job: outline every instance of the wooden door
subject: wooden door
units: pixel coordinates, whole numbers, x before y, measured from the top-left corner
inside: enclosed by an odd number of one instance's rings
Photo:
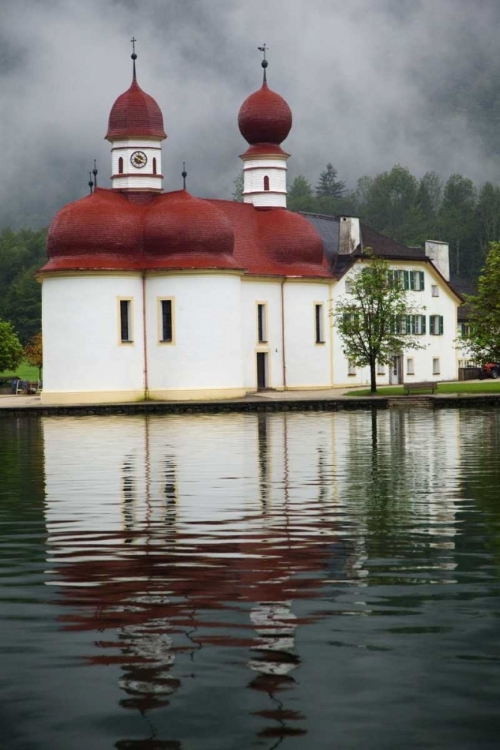
[[[267,354],[263,352],[257,352],[257,386],[258,390],[261,390],[267,388],[267,372],[266,374],[267,366]]]

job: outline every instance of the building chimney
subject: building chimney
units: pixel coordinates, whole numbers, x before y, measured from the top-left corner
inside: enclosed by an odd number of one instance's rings
[[[450,280],[449,249],[448,243],[437,241],[426,240],[425,243],[425,255],[430,258],[435,266],[446,280],[446,282]]]
[[[351,217],[341,216],[340,219],[339,242],[339,254],[351,254],[360,246],[361,242],[360,222],[358,217]]]

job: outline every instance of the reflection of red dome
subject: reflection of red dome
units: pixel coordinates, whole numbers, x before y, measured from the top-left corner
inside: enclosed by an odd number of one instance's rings
[[[110,113],[106,138],[109,140],[127,137],[148,137],[165,139],[166,135],[163,125],[163,118],[160,108],[154,99],[140,88],[134,76],[131,87],[118,97],[113,106]]]
[[[292,126],[292,114],[290,108],[284,99],[278,94],[269,89],[265,81],[262,88],[249,96],[241,106],[238,117],[238,124],[241,133],[249,144],[266,143],[279,144],[286,139]]]
[[[321,265],[323,261],[323,243],[320,236],[307,219],[300,215],[286,210],[277,208],[270,211],[260,211],[258,219],[259,227],[268,253],[274,260],[283,263],[300,263]]]
[[[216,253],[231,254],[233,250],[234,238],[232,227],[226,216],[217,208],[207,201],[193,197],[186,190],[160,195],[146,213],[144,225],[144,246],[146,254],[161,255],[168,255],[176,253]]]
[[[47,244],[47,250],[49,258],[64,256],[106,254],[127,255],[136,255],[142,244],[141,208],[132,204],[121,195],[105,189],[96,189],[91,195],[64,206],[56,215],[49,229]]]

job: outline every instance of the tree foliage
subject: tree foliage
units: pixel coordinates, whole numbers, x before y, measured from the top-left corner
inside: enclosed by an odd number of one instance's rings
[[[345,195],[345,182],[341,180],[337,179],[337,170],[330,161],[326,166],[325,170],[321,172],[315,191],[317,197],[328,197],[340,199]]]
[[[0,319],[0,372],[13,371],[21,362],[23,355],[23,349],[19,340],[11,323]]]
[[[46,262],[45,246],[46,240],[46,230],[23,230],[16,232],[5,230],[0,233],[0,318],[10,321],[13,325],[22,343],[26,343],[41,327],[41,287],[35,278],[36,271]]]
[[[390,272],[389,264],[383,259],[370,253],[367,248],[366,254],[366,264],[354,272],[350,284],[349,293],[340,298],[333,311],[334,323],[342,339],[342,346],[345,356],[357,366],[370,368],[370,386],[372,394],[376,392],[376,363],[390,365],[393,357],[405,351],[424,348],[417,337],[407,330],[407,317],[421,313],[412,304],[399,278]]]
[[[42,332],[38,331],[29,341],[24,348],[24,356],[31,365],[38,368],[39,378],[41,380],[41,373],[43,365],[43,345]]]
[[[470,308],[468,333],[463,335],[463,342],[469,350],[472,358],[479,363],[494,362],[500,362],[500,242],[491,242],[484,269],[478,280],[478,291],[476,296],[467,296],[467,302]]]

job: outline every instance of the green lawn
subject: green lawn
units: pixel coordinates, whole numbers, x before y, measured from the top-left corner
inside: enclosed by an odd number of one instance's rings
[[[481,382],[473,381],[468,381],[448,383],[439,383],[435,393],[439,394],[462,393],[496,393],[500,394],[500,380],[486,380]],[[401,386],[385,387],[378,388],[376,395],[381,396],[405,396],[404,388]],[[344,395],[349,395],[355,397],[365,397],[371,395],[370,389],[359,391],[346,391]],[[430,389],[425,389],[418,391],[410,391],[410,395],[431,394]]]
[[[8,372],[0,373],[0,380],[11,379],[16,375],[19,376],[20,379],[30,381],[38,381],[38,368],[30,365],[24,361],[12,372]]]

